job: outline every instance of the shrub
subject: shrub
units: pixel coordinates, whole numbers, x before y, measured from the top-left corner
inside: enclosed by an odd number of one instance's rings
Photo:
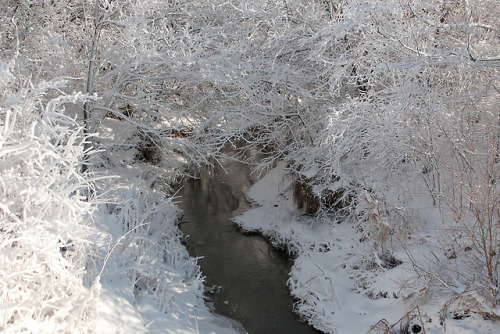
[[[56,83],[41,82],[28,84],[20,74],[12,74],[9,65],[0,61],[0,77],[5,78],[0,84],[0,301],[2,308],[0,318],[0,330],[8,332],[91,332],[96,318],[96,306],[95,299],[98,289],[89,289],[86,273],[87,262],[92,243],[93,229],[86,222],[94,206],[93,200],[86,198],[85,193],[90,183],[80,172],[80,162],[84,153],[82,131],[73,119],[63,114],[64,104],[83,100],[82,95],[63,96],[53,99],[46,98],[49,89],[56,87]]]

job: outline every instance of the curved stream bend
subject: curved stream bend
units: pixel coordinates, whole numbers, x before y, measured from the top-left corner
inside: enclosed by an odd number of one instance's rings
[[[239,321],[250,334],[279,333],[319,333],[305,323],[299,322],[292,312],[293,300],[289,294],[286,285],[291,264],[286,254],[275,249],[261,236],[247,236],[237,231],[230,218],[249,208],[244,198],[244,191],[250,187],[250,166],[232,161],[224,161],[223,164],[227,174],[220,167],[210,170],[203,171],[200,180],[187,179],[177,194],[180,198],[179,206],[185,212],[181,228],[184,234],[189,236],[187,240],[188,250],[193,257],[204,257],[198,261],[206,278],[205,286],[209,287],[216,286],[207,295],[213,303],[217,313]]]

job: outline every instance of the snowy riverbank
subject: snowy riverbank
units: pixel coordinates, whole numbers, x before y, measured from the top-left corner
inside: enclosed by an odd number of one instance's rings
[[[157,164],[138,161],[140,138],[135,132],[135,127],[113,119],[106,119],[102,127],[101,145],[106,148],[99,160],[105,162],[97,171],[110,170],[120,178],[112,179],[112,191],[116,204],[103,206],[94,218],[101,234],[101,247],[105,252],[102,257],[109,255],[101,278],[102,290],[99,301],[99,314],[96,333],[237,333],[230,320],[211,314],[203,299],[203,278],[195,259],[190,257],[181,241],[183,237],[177,225],[182,213],[175,205],[174,199],[166,195],[166,188],[179,177],[186,167],[187,163],[183,156],[175,152],[175,145],[171,144],[160,155]]]
[[[374,252],[369,243],[361,241],[355,225],[347,222],[335,223],[320,221],[314,217],[301,215],[293,203],[291,177],[287,176],[285,164],[281,163],[247,191],[248,200],[256,206],[234,220],[244,231],[257,231],[268,237],[276,246],[288,248],[296,257],[288,282],[291,293],[297,300],[296,310],[315,327],[328,333],[367,333],[377,322],[382,329],[386,323],[392,325],[397,329],[409,322],[409,328],[418,333],[423,324],[426,333],[500,333],[499,321],[484,320],[483,315],[476,311],[464,312],[470,305],[458,305],[448,302],[449,294],[443,289],[433,289],[420,285],[410,259],[404,249],[382,256]],[[420,234],[426,234],[427,244],[409,246],[409,253],[424,259],[422,248],[430,249],[437,246],[437,236],[424,228],[414,236],[417,240]],[[448,308],[443,310],[447,302]]]

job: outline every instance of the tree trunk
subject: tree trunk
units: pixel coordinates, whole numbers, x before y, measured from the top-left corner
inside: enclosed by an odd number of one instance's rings
[[[87,94],[90,96],[94,94],[94,86],[95,64],[100,33],[101,27],[99,20],[99,0],[95,0],[94,17],[94,35],[92,41],[92,45],[91,52],[89,56],[89,64],[87,80]],[[88,136],[90,129],[91,125],[92,111],[93,101],[88,101],[84,103],[83,110],[84,132],[85,137],[88,137],[85,140],[84,149],[85,153],[82,166],[82,172],[85,172],[88,168],[88,152],[91,146]]]

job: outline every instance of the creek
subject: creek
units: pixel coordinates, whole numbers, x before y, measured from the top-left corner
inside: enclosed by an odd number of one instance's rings
[[[292,263],[285,252],[277,250],[265,239],[258,235],[243,235],[233,224],[231,218],[247,210],[249,206],[245,199],[244,193],[254,181],[250,176],[251,168],[246,164],[229,160],[222,160],[222,166],[203,170],[199,179],[187,179],[182,183],[182,187],[177,193],[179,206],[184,212],[181,229],[187,237],[186,242],[189,253],[194,257],[203,257],[198,262],[206,279],[205,284],[210,290],[205,294],[214,308],[216,313],[233,319],[241,323],[249,334],[284,333],[319,333],[304,322],[300,322],[292,312],[293,300],[289,294],[286,283]]]

